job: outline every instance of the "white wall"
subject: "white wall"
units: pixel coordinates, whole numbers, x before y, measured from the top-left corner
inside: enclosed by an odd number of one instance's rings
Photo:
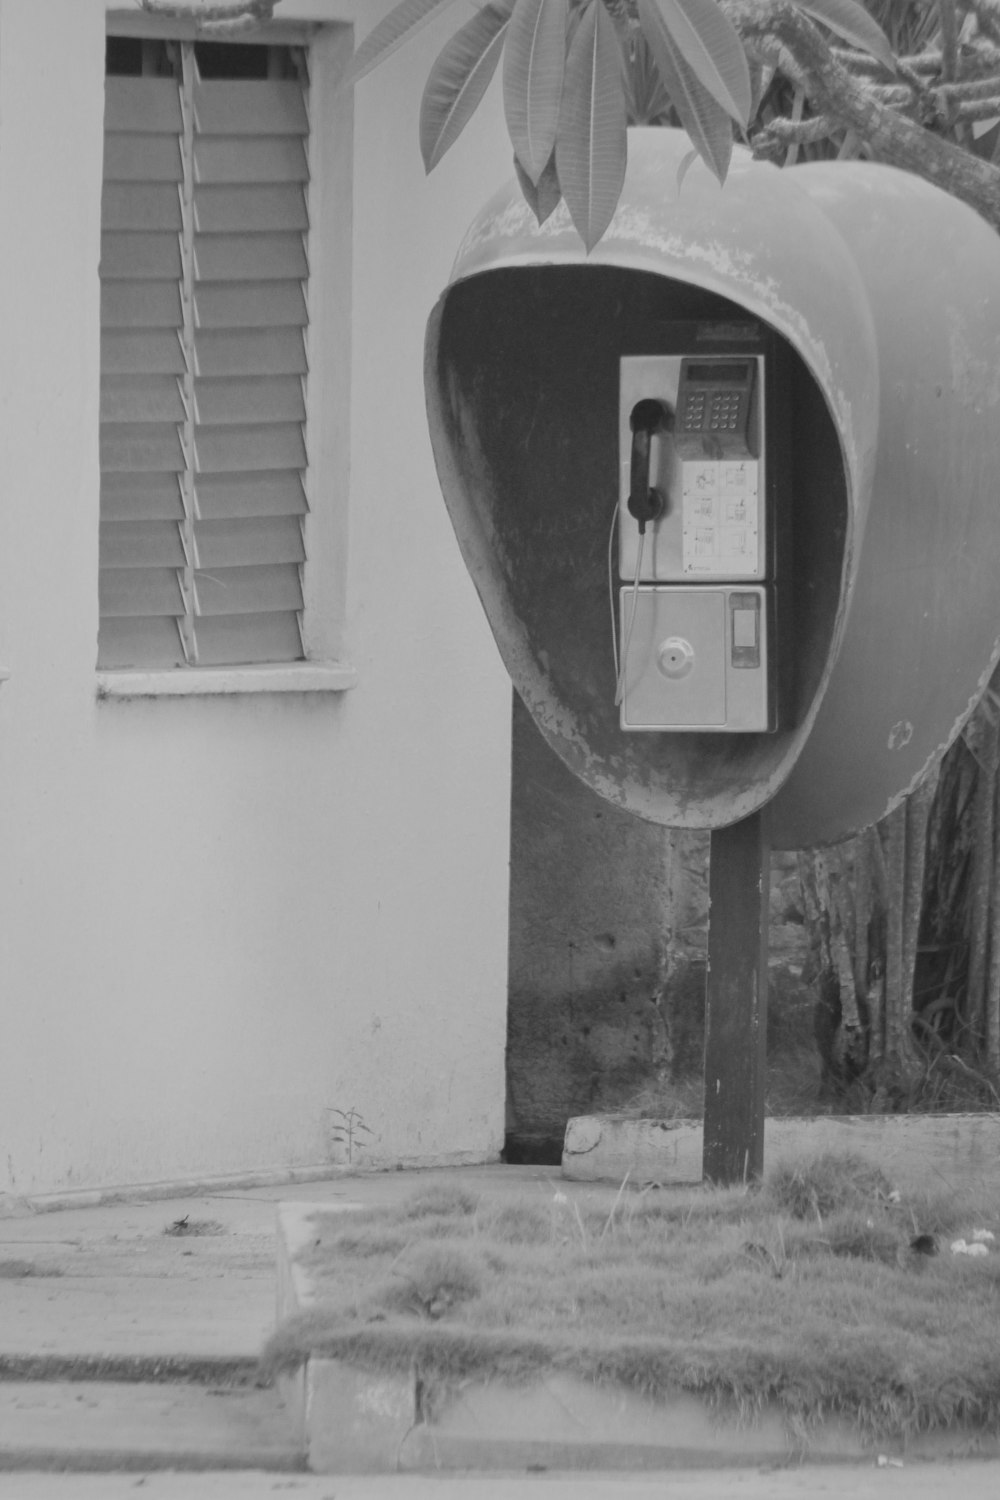
[[[509,687],[446,520],[426,435],[422,377],[422,331],[467,221],[510,164],[497,97],[428,182],[415,144],[419,98],[428,65],[462,11],[460,6],[356,88],[351,466],[346,606],[329,611],[360,682],[351,692],[98,701],[96,694],[99,254],[104,28],[104,0],[1,0],[0,46],[0,664],[12,673],[0,690],[0,1191],[27,1193],[319,1163],[331,1157],[328,1110],[357,1108],[372,1131],[371,1161],[490,1159],[502,1146],[506,975]],[[363,13],[362,34],[389,5],[288,0],[278,16],[344,20]],[[331,491],[313,502],[335,508],[347,498]]]

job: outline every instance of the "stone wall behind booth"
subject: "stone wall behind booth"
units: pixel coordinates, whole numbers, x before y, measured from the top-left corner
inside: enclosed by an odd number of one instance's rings
[[[510,1161],[559,1162],[566,1121],[574,1115],[599,1112],[673,1116],[700,1112],[707,915],[708,834],[666,830],[642,821],[604,801],[577,779],[547,745],[516,694],[513,714],[506,1155]],[[807,950],[794,855],[781,854],[772,860],[769,1055],[772,1073],[783,1055],[797,1055],[810,1087],[812,998],[801,976]]]

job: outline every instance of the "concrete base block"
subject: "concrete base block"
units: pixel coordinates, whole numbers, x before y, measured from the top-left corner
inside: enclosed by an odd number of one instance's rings
[[[360,1370],[332,1359],[310,1358],[305,1371],[305,1445],[308,1467],[318,1473],[394,1472],[399,1466],[404,1441],[414,1428],[417,1414],[413,1375],[380,1375]]]
[[[899,1189],[962,1186],[994,1193],[1000,1190],[1000,1114],[983,1114],[864,1116],[826,1116],[811,1118],[768,1118],[765,1123],[765,1171],[782,1160],[828,1152],[857,1154],[877,1165]],[[700,1121],[641,1119],[613,1116],[581,1116],[568,1121],[562,1159],[562,1175],[570,1180],[620,1182],[628,1175],[631,1183],[692,1184],[702,1180],[702,1126]]]
[[[402,1468],[523,1467],[636,1470],[783,1462],[800,1450],[779,1414],[770,1413],[748,1425],[720,1416],[694,1397],[680,1394],[661,1404],[616,1387],[602,1387],[556,1373],[519,1388],[482,1384],[438,1396],[403,1446],[399,1459]],[[813,1455],[856,1459],[861,1451],[857,1437],[844,1425],[824,1427]]]
[[[468,1384],[458,1391],[429,1393],[410,1376],[373,1375],[334,1360],[314,1357],[305,1368],[305,1449],[308,1468],[315,1473],[338,1474],[421,1472],[432,1470],[513,1471],[528,1469],[628,1472],[789,1464],[793,1462],[871,1462],[876,1450],[845,1422],[830,1420],[806,1431],[795,1431],[777,1408],[765,1409],[746,1422],[681,1392],[658,1403],[617,1388],[596,1386],[565,1375],[548,1376],[517,1389],[497,1384]],[[988,1436],[956,1431],[881,1444],[878,1451],[910,1460],[999,1456],[1000,1442]]]

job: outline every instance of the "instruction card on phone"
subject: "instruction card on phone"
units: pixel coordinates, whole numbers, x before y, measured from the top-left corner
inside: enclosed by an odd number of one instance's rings
[[[685,574],[727,577],[756,574],[758,569],[758,461],[753,459],[687,460],[682,464],[682,567]]]

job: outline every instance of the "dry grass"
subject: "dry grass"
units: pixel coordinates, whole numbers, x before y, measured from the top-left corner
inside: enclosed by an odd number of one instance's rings
[[[624,1191],[601,1207],[560,1190],[512,1202],[437,1189],[391,1209],[317,1218],[317,1241],[306,1260],[322,1295],[321,1305],[281,1328],[264,1353],[266,1373],[297,1364],[311,1352],[332,1354],[372,1368],[417,1368],[425,1383],[478,1377],[516,1381],[553,1367],[660,1396],[683,1389],[736,1405],[745,1416],[773,1400],[798,1424],[839,1412],[873,1437],[949,1426],[957,1420],[1000,1431],[1000,1249],[978,1259],[950,1255],[946,1238],[934,1255],[939,1237],[992,1228],[1000,1240],[1000,1207],[956,1192],[899,1200],[881,1174],[855,1159],[829,1156],[779,1167],[760,1190]]]

